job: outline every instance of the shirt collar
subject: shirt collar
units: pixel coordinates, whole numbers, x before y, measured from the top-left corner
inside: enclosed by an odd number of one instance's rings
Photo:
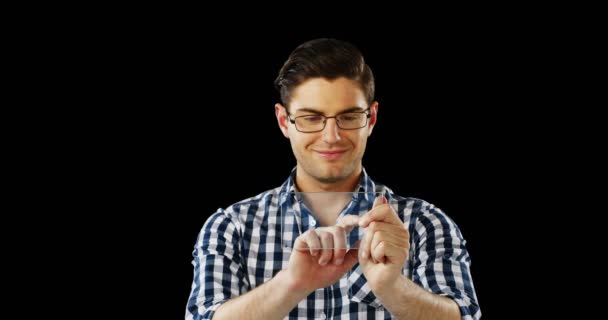
[[[357,187],[352,191],[356,192],[360,192],[369,193],[373,194],[376,186],[374,182],[369,176],[363,167],[359,183]],[[293,194],[298,191],[295,186],[295,182],[296,172],[297,167],[294,167],[291,172],[287,179],[280,188],[279,192],[282,194]],[[279,199],[281,205],[285,199]]]

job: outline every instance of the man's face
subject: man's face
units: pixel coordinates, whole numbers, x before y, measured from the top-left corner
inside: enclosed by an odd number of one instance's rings
[[[284,135],[290,139],[292,149],[297,160],[298,175],[304,175],[322,183],[333,183],[342,181],[357,175],[361,172],[363,155],[365,150],[367,139],[371,133],[376,121],[377,103],[368,106],[364,95],[357,82],[342,77],[331,81],[321,78],[314,78],[306,81],[294,89],[291,96],[289,115],[292,119],[299,116],[312,115],[336,116],[346,112],[363,111],[370,107],[371,116],[366,126],[360,129],[346,130],[338,127],[334,118],[326,120],[325,128],[320,132],[304,133],[297,130],[295,124],[291,123],[283,106],[279,104],[275,108],[280,127]]]

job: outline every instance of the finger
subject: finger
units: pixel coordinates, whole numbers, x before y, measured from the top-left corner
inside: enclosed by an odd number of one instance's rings
[[[381,242],[377,247],[373,249],[372,253],[372,257],[378,261],[385,263],[392,261],[397,261],[401,258],[405,258],[407,252],[402,248],[398,247],[392,244],[385,242]]]
[[[382,222],[372,221],[365,230],[366,243],[369,242],[369,246],[366,250],[365,255],[369,255],[374,263],[381,263],[385,262],[385,258],[372,255],[370,255],[381,242],[387,242],[399,246],[405,246],[409,244],[409,236],[403,227],[400,228],[397,226]]]
[[[373,211],[374,209],[378,208],[383,204],[385,203],[386,199],[383,195],[378,195],[374,200],[372,207],[372,209],[362,216],[360,217],[359,221],[359,225],[363,227],[367,225],[367,223],[366,222],[364,226],[363,224],[364,222],[363,218],[369,215],[369,212]]]
[[[320,241],[317,235],[313,230],[309,230],[297,238],[294,247],[296,250],[301,251],[309,250],[311,255],[314,256],[318,255],[321,245]]]
[[[333,240],[333,236],[331,233],[324,231],[318,231],[319,233],[319,237],[321,241],[321,248],[322,248],[320,257],[318,261],[319,264],[323,266],[327,264],[332,258],[333,250],[329,250],[334,247]]]
[[[360,240],[359,253],[361,259],[366,259],[370,257],[371,236],[367,230],[366,230],[363,235],[362,239]],[[384,196],[380,196],[375,198],[373,205],[372,211],[382,205],[384,201]],[[369,214],[369,212],[364,215],[364,216],[359,218],[359,225],[366,228],[369,223],[368,221],[364,226],[361,219]]]
[[[371,235],[366,231],[363,235],[362,239],[360,241],[359,249],[361,258],[367,259],[369,257],[371,242]]]
[[[310,249],[310,252],[312,256],[316,256],[319,254],[322,247],[321,242],[317,234],[314,230],[310,230],[306,232],[307,235],[305,239],[307,244]]]
[[[372,248],[371,253],[372,260],[376,263],[383,263],[387,262],[385,257],[386,253],[385,251],[387,246],[391,245],[383,241],[380,241],[376,247]]]
[[[379,195],[374,199],[374,203],[373,204],[372,209],[376,207],[386,203],[386,199],[383,195]]]
[[[307,235],[303,234],[296,238],[295,242],[294,247],[295,250],[300,251],[308,250],[309,248],[309,246],[305,240],[306,236]]]
[[[335,227],[333,236],[334,244],[334,257],[333,257],[335,265],[339,265],[343,262],[344,256],[346,253],[346,234],[345,230],[341,227]]]
[[[376,222],[372,222],[366,231],[366,236],[371,239],[370,249],[371,255],[371,260],[377,263],[386,263],[388,258],[392,257],[399,252],[403,256],[407,255],[409,248],[409,234],[404,228],[400,228],[386,223]],[[387,247],[394,251],[389,255],[385,250]]]
[[[365,235],[364,235],[362,240],[360,240],[359,249],[359,261],[363,264],[367,264],[365,263],[369,262],[369,249],[366,250],[364,247],[364,243],[363,241],[365,237]]]
[[[365,257],[369,257],[376,263],[378,262],[370,254],[373,248],[373,244],[374,234],[379,231],[386,229],[386,223],[372,221],[365,230],[363,238],[361,243],[362,247],[359,250],[363,250],[362,255]]]
[[[363,227],[367,227],[368,224],[372,221],[379,221],[397,225],[401,225],[404,223],[400,219],[396,212],[391,208],[393,207],[382,205],[378,205],[380,206],[375,207],[371,210],[362,216],[359,220],[359,226]]]
[[[345,229],[346,233],[349,233],[356,226],[358,226],[359,220],[359,216],[355,215],[344,215],[339,221],[337,225]]]
[[[405,250],[409,248],[409,244],[407,244],[402,241],[401,241],[392,235],[387,233],[383,231],[379,231],[374,233],[372,239],[370,247],[370,251],[373,252],[378,245],[383,242],[385,242],[392,245],[396,247],[402,248]]]
[[[390,256],[386,249],[387,248],[398,248],[399,246],[394,242],[395,238],[390,234],[385,231],[381,230],[373,233],[370,249],[371,255],[372,260],[376,263],[385,263],[389,261],[388,258],[394,256],[394,253]],[[402,251],[405,251],[405,248],[401,247]],[[376,224],[375,222],[372,224]]]
[[[372,240],[370,246],[372,251],[376,244],[377,246],[377,236],[378,234],[382,235],[382,241],[387,241],[398,246],[405,246],[409,245],[409,234],[406,229],[402,226],[398,226],[382,222],[372,221],[368,226],[365,232],[372,235]]]

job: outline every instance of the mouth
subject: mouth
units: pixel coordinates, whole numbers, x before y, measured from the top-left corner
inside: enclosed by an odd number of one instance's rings
[[[349,150],[313,150],[322,158],[328,160],[335,160],[340,158]]]

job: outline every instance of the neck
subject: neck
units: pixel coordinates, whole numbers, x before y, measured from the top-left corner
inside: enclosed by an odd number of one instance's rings
[[[352,193],[348,192],[314,192],[310,193],[301,193],[306,206],[320,221],[322,226],[333,226],[338,221],[336,221],[340,214],[352,199]]]
[[[360,168],[357,172],[344,179],[334,182],[329,183],[325,183],[307,175],[298,170],[296,174],[295,184],[297,188],[300,192],[353,192],[358,185],[362,171]]]

